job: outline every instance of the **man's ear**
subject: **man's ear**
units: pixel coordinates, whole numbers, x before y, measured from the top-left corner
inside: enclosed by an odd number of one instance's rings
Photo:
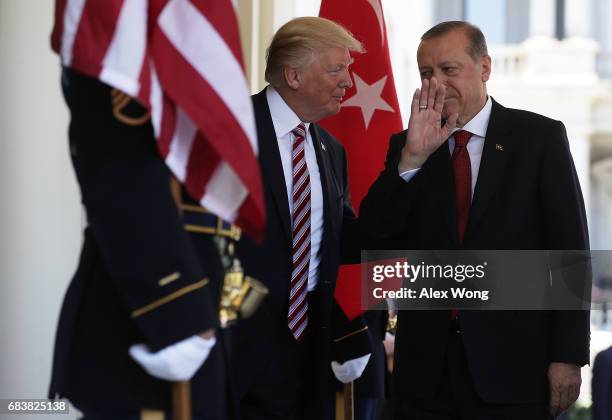
[[[301,76],[300,72],[296,69],[288,66],[284,66],[283,69],[283,77],[288,87],[294,90],[298,89],[301,83]]]
[[[481,60],[482,68],[482,82],[486,82],[489,80],[491,73],[491,65],[492,61],[490,56],[488,55],[484,55]]]

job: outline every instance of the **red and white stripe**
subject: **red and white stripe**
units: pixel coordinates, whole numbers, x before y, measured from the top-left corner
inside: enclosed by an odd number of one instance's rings
[[[308,324],[307,309],[308,311],[307,290],[311,249],[311,204],[310,179],[305,157],[304,147],[306,131],[303,123],[292,131],[294,136],[294,142],[292,148],[293,187],[292,200],[293,204],[292,225],[292,274],[290,288],[288,319],[288,326],[296,340],[300,341]]]
[[[257,155],[256,127],[242,60],[236,15],[231,0],[56,0],[55,26],[52,36],[52,48],[60,54],[63,65],[84,73],[137,98],[151,110],[152,122],[160,153],[173,173],[185,186],[190,195],[205,207],[228,221],[237,223],[248,233],[260,238],[265,225],[264,205]]]

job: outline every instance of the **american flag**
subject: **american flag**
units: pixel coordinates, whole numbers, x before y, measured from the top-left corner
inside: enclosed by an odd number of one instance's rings
[[[264,205],[258,163],[255,121],[243,64],[236,15],[231,0],[56,0],[55,24],[51,38],[52,49],[60,55],[63,65],[95,78],[136,98],[149,109],[159,152],[175,176],[200,204],[227,221],[234,222],[254,237],[261,237],[265,224]]]

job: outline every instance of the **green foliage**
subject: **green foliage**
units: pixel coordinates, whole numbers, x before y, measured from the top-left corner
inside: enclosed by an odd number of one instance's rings
[[[592,418],[590,406],[587,406],[579,404],[573,404],[567,411],[567,420],[591,420]]]

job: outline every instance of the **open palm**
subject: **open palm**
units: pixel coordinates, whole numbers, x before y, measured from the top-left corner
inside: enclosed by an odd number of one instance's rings
[[[411,106],[411,114],[409,122],[406,143],[403,149],[399,167],[400,172],[421,167],[427,159],[449,136],[457,121],[458,114],[451,115],[442,127],[442,112],[446,90],[445,86],[432,77],[431,79],[423,79],[421,89],[415,90]]]

